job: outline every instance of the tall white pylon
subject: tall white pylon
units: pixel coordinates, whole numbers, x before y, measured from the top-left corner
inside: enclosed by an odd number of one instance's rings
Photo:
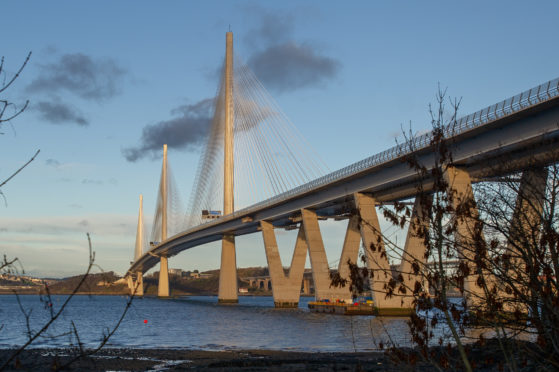
[[[143,196],[144,195],[140,194],[139,199],[139,210],[138,219],[137,232],[135,246],[135,250],[134,261],[137,261],[141,257],[143,253],[144,239],[143,213]]]
[[[225,104],[224,163],[224,194],[223,198],[224,202],[223,216],[234,212],[234,113],[233,90],[233,36],[232,32],[226,32],[226,39],[225,84]],[[235,240],[234,234],[224,234],[222,242],[221,264],[219,282],[218,302],[223,303],[238,303]]]
[[[161,216],[161,243],[167,239],[167,207],[168,193],[167,170],[167,144],[164,144],[163,149],[163,159],[161,185],[161,199],[162,203]],[[160,257],[160,267],[158,283],[158,297],[169,297],[168,259],[167,256],[162,254]]]
[[[137,231],[135,246],[134,262],[136,261],[143,255],[144,237],[143,214],[143,197],[141,193],[139,199],[139,209]],[[141,270],[136,273],[136,279],[132,283],[132,288],[130,288],[133,294],[137,296],[143,296],[144,292],[143,289],[143,274]]]

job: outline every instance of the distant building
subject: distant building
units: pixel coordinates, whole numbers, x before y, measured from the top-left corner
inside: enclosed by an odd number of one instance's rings
[[[182,270],[180,269],[169,269],[168,272],[170,275],[175,275],[182,276]]]

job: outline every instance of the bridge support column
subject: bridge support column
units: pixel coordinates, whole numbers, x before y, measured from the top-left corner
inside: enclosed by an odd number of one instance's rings
[[[356,265],[358,258],[361,240],[359,222],[360,218],[357,214],[350,217],[346,231],[342,252],[338,266],[338,273],[342,279],[349,280],[350,273],[350,269],[348,261]]]
[[[402,297],[397,295],[397,288],[391,297],[387,297],[388,283],[392,279],[392,274],[389,262],[387,258],[376,211],[376,200],[370,195],[359,193],[355,193],[354,198],[356,206],[361,218],[360,232],[365,248],[365,255],[368,268],[371,274],[370,282],[374,303],[378,310],[380,315],[406,315],[410,313],[410,309],[403,308],[404,302]]]
[[[278,248],[273,225],[265,221],[261,221],[260,224],[262,231],[269,271],[272,284],[272,289],[275,307],[286,308],[298,307],[300,292],[307,252],[307,245],[305,235],[305,230],[302,224],[299,230],[288,275],[285,275]]]
[[[455,243],[458,249],[459,258],[470,267],[471,274],[464,279],[464,289],[466,299],[470,305],[479,306],[485,297],[485,290],[477,284],[481,274],[482,278],[485,282],[487,287],[490,288],[493,281],[489,273],[483,272],[474,268],[474,261],[476,254],[476,239],[484,239],[483,233],[479,229],[477,222],[478,218],[478,212],[474,200],[473,191],[471,185],[471,179],[467,171],[449,165],[443,176],[448,184],[448,192],[451,196],[451,200],[454,210],[466,208],[470,209],[468,213],[462,213],[457,221],[457,229],[455,233]]]
[[[127,283],[130,293],[130,295],[133,295],[137,297],[140,297],[144,295],[143,279],[142,272],[137,272],[135,278],[131,275],[128,275],[127,279]]]
[[[311,263],[313,279],[315,288],[315,297],[317,300],[326,299],[334,300],[338,299],[345,300],[351,299],[351,294],[347,286],[342,288],[338,287],[331,287],[330,273],[326,254],[320,230],[316,213],[310,210],[302,209],[301,212],[303,225]]]
[[[169,297],[169,287],[168,264],[168,260],[167,256],[162,255],[160,258],[160,268],[158,282],[158,297]]]
[[[140,270],[136,275],[136,290],[135,295],[138,296],[143,296],[144,294],[143,274]]]
[[[310,279],[306,278],[303,278],[303,294],[305,295],[309,295],[311,294],[310,283]]]
[[[143,276],[141,271],[140,271],[136,273],[136,275],[135,279],[131,276],[128,277],[128,284],[130,291],[131,295],[133,295],[137,297],[140,297],[144,295]]]
[[[412,303],[414,299],[413,292],[417,282],[424,288],[427,293],[430,289],[426,287],[424,271],[427,260],[425,253],[427,248],[425,244],[424,237],[429,228],[429,216],[425,213],[429,212],[424,209],[424,205],[432,203],[432,195],[417,195],[414,204],[408,230],[401,262],[398,270],[402,275],[406,291],[406,295],[401,295],[403,302],[402,306],[409,308],[413,307]],[[420,271],[415,275],[413,267],[415,263]]]
[[[224,235],[222,241],[221,263],[219,281],[218,303],[238,303],[238,293],[236,260],[235,243],[235,239],[234,235]]]
[[[526,265],[527,260],[526,251],[534,251],[534,245],[539,244],[539,238],[542,222],[542,215],[544,208],[546,188],[547,184],[548,172],[548,168],[537,168],[524,171],[521,178],[515,207],[508,231],[509,240],[507,248],[512,258],[509,273],[509,278],[518,278],[525,283],[529,283],[529,276]],[[518,307],[518,303],[513,300],[514,293],[519,294],[525,293],[530,296],[527,292],[530,288],[518,286],[515,279],[507,283],[498,283],[500,296],[507,299],[504,305],[505,311],[514,312]],[[507,286],[512,288],[512,294],[507,294],[505,288]],[[519,310],[523,312],[530,311],[523,305]]]
[[[128,275],[127,278],[127,285],[131,295],[134,293],[134,281],[131,275]]]

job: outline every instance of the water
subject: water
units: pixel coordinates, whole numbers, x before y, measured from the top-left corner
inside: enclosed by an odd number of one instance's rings
[[[335,351],[347,352],[377,350],[379,341],[388,344],[389,338],[401,346],[409,346],[409,334],[405,318],[378,318],[370,316],[341,316],[312,313],[306,308],[310,298],[301,298],[299,309],[274,309],[272,297],[239,297],[239,305],[217,305],[217,297],[192,296],[178,299],[161,300],[154,298],[135,299],[124,320],[109,342],[107,347],[158,348],[187,348],[207,350],[262,349],[330,352]],[[103,336],[103,332],[113,327],[124,310],[127,298],[116,296],[75,296],[63,314],[50,329],[47,337],[38,338],[34,347],[65,347],[76,340],[71,334],[71,320],[76,326],[81,342],[90,347],[95,347]],[[14,347],[26,341],[26,322],[15,296],[0,296],[0,324],[4,325],[0,332],[0,348]],[[31,310],[30,323],[32,330],[38,330],[49,318],[49,312],[37,296],[20,296],[25,311]],[[66,296],[53,296],[53,305],[55,310],[59,308]]]

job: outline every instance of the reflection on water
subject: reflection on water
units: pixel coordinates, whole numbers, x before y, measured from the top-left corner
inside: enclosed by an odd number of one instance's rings
[[[299,309],[274,309],[272,297],[239,297],[239,305],[218,305],[216,297],[201,296],[164,300],[146,298],[136,299],[116,334],[111,338],[109,346],[116,347],[157,348],[187,348],[217,350],[232,349],[273,349],[307,351],[364,351],[377,349],[380,342],[386,345],[391,341],[401,346],[410,346],[410,337],[405,318],[378,318],[370,316],[342,316],[312,313],[306,307],[311,298],[301,298]],[[126,298],[115,296],[77,296],[51,330],[48,337],[39,339],[35,346],[66,347],[71,339],[69,335],[51,338],[69,332],[71,319],[76,325],[82,342],[93,348],[101,338],[103,330],[114,326],[125,306]],[[0,322],[5,326],[0,331],[0,347],[4,348],[25,342],[26,332],[25,320],[14,296],[0,296]],[[32,309],[31,324],[33,329],[37,329],[48,320],[48,314],[38,296],[21,296],[21,302],[26,309]],[[66,296],[54,296],[55,310],[63,301]],[[441,329],[436,332],[443,335],[445,330]]]

